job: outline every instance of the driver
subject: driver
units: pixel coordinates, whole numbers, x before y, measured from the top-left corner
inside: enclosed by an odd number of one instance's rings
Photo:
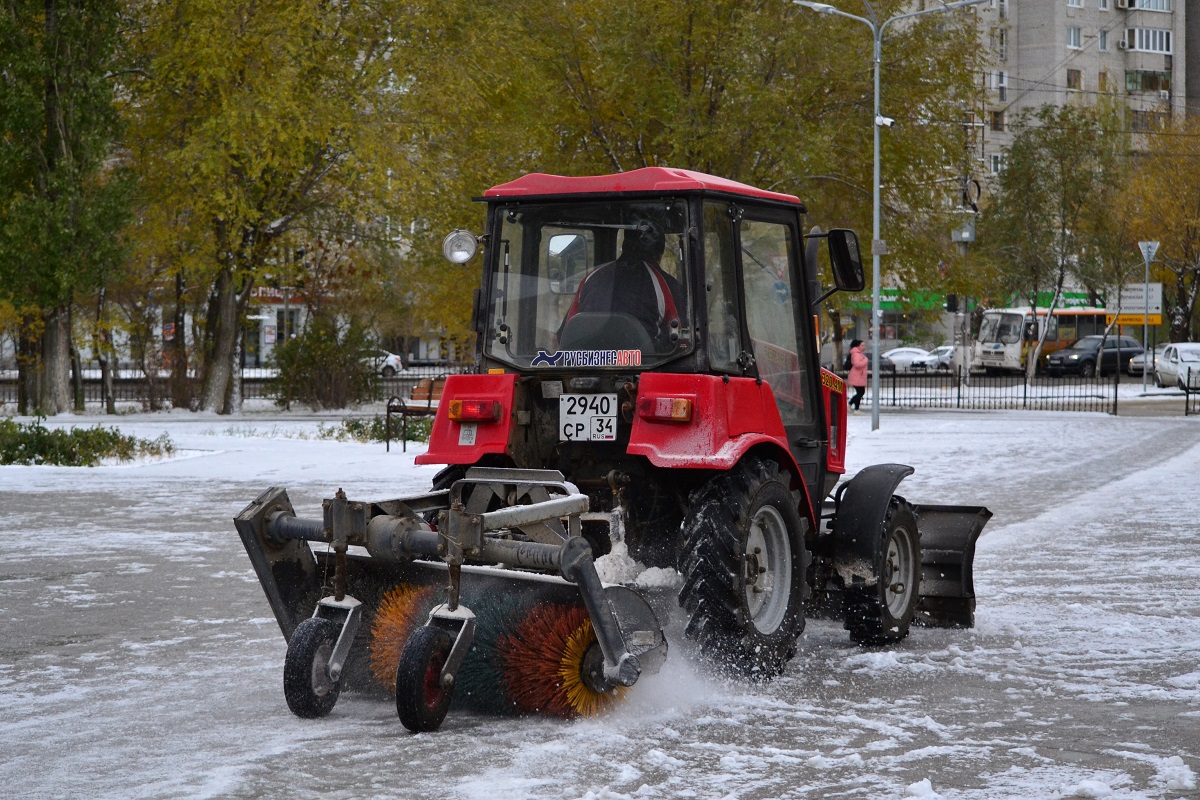
[[[568,321],[580,312],[624,313],[633,317],[644,327],[656,346],[669,345],[673,334],[677,337],[682,323],[679,306],[684,295],[681,283],[659,267],[665,248],[665,237],[660,228],[651,223],[641,222],[637,228],[625,231],[621,253],[616,260],[600,266],[582,281],[558,331],[559,341]]]

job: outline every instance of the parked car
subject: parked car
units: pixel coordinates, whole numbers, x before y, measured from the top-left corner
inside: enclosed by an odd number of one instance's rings
[[[930,356],[936,358],[936,363],[932,365],[932,368],[945,371],[949,371],[953,366],[954,345],[943,345],[930,350]]]
[[[1200,389],[1200,343],[1175,343],[1167,346],[1155,367],[1155,386],[1176,386],[1186,391]]]
[[[1083,337],[1070,346],[1050,354],[1047,360],[1047,368],[1050,375],[1076,374],[1086,377],[1095,376],[1098,368],[1101,376],[1115,369],[1120,370],[1126,369],[1129,360],[1134,356],[1144,352],[1140,343],[1131,337],[1125,336],[1112,336],[1093,335]]]
[[[901,373],[924,372],[936,369],[937,359],[931,357],[930,352],[918,347],[899,347],[887,351],[881,354],[881,372],[894,371]]]
[[[385,350],[380,349],[375,351],[372,355],[373,369],[380,375],[385,378],[391,378],[404,368],[403,362],[400,356]]]
[[[1127,368],[1128,374],[1133,375],[1141,375],[1146,368],[1145,363],[1148,359],[1150,363],[1149,370],[1153,373],[1155,365],[1162,357],[1164,350],[1169,346],[1169,342],[1156,345],[1153,352],[1146,351],[1131,358]]]

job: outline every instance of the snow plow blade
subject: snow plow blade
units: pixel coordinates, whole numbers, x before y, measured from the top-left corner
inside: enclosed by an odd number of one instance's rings
[[[946,506],[921,504],[915,506],[919,522],[921,554],[921,596],[914,622],[929,627],[974,627],[975,596],[973,581],[973,563],[977,539],[992,514],[987,508],[976,506]]]

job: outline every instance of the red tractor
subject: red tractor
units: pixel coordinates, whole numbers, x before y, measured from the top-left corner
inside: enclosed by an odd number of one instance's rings
[[[674,569],[685,634],[700,658],[723,673],[769,680],[794,656],[807,611],[841,613],[852,640],[872,647],[904,639],[912,623],[970,627],[974,610],[972,567],[975,542],[990,514],[984,507],[912,505],[894,492],[912,468],[894,463],[867,467],[845,482],[846,388],[842,379],[819,367],[818,304],[835,291],[862,291],[864,280],[857,239],[849,230],[803,233],[805,207],[797,198],[686,170],[648,168],[615,175],[571,178],[533,173],[486,191],[487,221],[483,236],[457,230],[445,239],[446,257],[463,264],[483,245],[482,283],[475,295],[476,370],[447,378],[427,451],[416,463],[444,465],[429,496],[373,504],[330,499],[322,521],[296,520],[282,490],[272,489],[238,516],[239,529],[290,644],[289,705],[304,717],[328,712],[322,697],[336,696],[364,609],[369,617],[386,587],[430,579],[447,585],[447,597],[403,646],[395,682],[398,712],[410,729],[437,728],[454,691],[456,670],[468,661],[475,622],[460,593],[476,583],[474,610],[518,582],[536,593],[561,592],[584,606],[595,639],[578,661],[583,683],[599,694],[630,685],[666,653],[662,626],[641,590],[601,582],[594,564],[618,545],[642,566]],[[332,597],[323,597],[309,540],[333,544],[325,561],[339,577]],[[366,556],[347,556],[354,543],[367,548]]]

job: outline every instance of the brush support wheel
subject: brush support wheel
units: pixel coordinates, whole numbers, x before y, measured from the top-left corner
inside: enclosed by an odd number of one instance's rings
[[[284,693],[289,709],[298,716],[304,718],[318,718],[328,715],[336,703],[340,692],[340,682],[331,680],[328,669],[330,657],[340,632],[340,626],[331,620],[319,618],[310,618],[300,623],[293,632],[286,654],[284,668]]]
[[[436,731],[443,722],[452,700],[453,686],[442,686],[441,674],[453,645],[453,640],[448,631],[427,625],[419,628],[412,634],[401,653],[396,676],[396,706],[399,719],[405,727],[414,732]]]

